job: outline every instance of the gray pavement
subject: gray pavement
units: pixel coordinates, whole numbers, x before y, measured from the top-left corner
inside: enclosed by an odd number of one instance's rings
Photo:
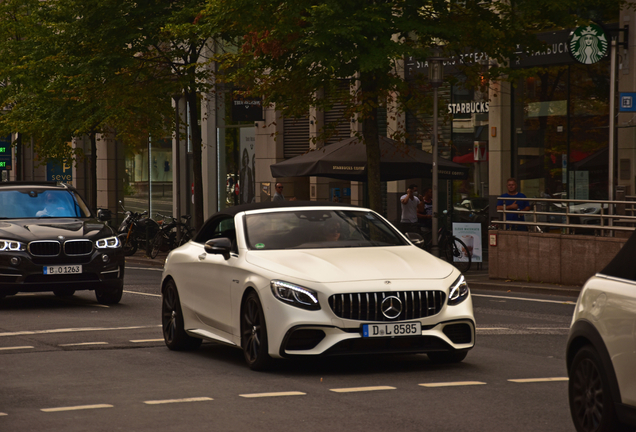
[[[482,263],[473,263],[469,271],[465,275],[471,289],[479,291],[499,291],[521,293],[527,293],[578,297],[581,290],[581,286],[574,286],[507,280],[495,279],[491,279],[488,274],[488,262]],[[130,267],[143,266],[148,266],[162,268],[168,253],[161,253],[154,259],[147,257],[144,251],[139,250],[135,255],[126,258],[126,265]]]

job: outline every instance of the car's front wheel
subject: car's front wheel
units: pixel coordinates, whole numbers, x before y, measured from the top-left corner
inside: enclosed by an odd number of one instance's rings
[[[570,411],[577,432],[613,432],[626,430],[624,426],[617,419],[608,379],[599,355],[593,347],[588,345],[577,352],[570,367],[568,388]]]
[[[245,359],[249,366],[253,370],[265,370],[271,363],[271,358],[268,353],[268,345],[267,332],[264,314],[259,298],[256,292],[251,292],[246,298],[241,311],[241,342]]]
[[[96,300],[101,304],[105,305],[109,305],[116,304],[120,302],[123,294],[123,280],[119,280],[116,284],[104,287],[96,288],[95,290]]]
[[[174,280],[169,280],[164,288],[162,296],[162,325],[164,340],[167,347],[172,350],[189,350],[198,348],[203,341],[199,338],[190,337],[185,331],[184,326],[184,321],[178,293]]]

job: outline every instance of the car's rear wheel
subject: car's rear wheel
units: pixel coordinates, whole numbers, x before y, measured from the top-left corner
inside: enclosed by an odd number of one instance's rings
[[[123,280],[119,280],[116,284],[104,287],[96,288],[95,290],[96,300],[101,304],[105,305],[109,305],[116,304],[120,302],[123,294]]]
[[[268,353],[268,345],[267,332],[264,314],[259,298],[256,292],[251,292],[246,298],[241,311],[241,342],[246,362],[252,370],[265,370],[271,363],[271,358]]]
[[[60,297],[69,297],[74,295],[75,291],[76,290],[70,289],[59,289],[53,291],[54,295]]]
[[[624,425],[620,424],[616,414],[610,387],[603,365],[597,352],[593,347],[588,345],[577,352],[570,368],[568,388],[570,411],[577,432],[613,432],[626,430]]]
[[[427,355],[431,361],[431,362],[439,364],[448,364],[461,362],[465,359],[467,355],[467,351],[447,351],[443,352],[433,352],[427,353]]]
[[[162,325],[164,340],[167,347],[172,350],[189,350],[198,348],[203,341],[199,338],[190,337],[185,331],[184,326],[184,321],[178,293],[174,280],[169,280],[164,288],[162,296]]]

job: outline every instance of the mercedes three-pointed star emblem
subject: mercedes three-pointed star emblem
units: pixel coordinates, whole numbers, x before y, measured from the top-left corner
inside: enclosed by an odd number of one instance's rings
[[[402,304],[401,300],[397,297],[393,296],[389,296],[384,299],[381,304],[381,311],[384,316],[388,319],[394,319],[400,316],[402,309]]]

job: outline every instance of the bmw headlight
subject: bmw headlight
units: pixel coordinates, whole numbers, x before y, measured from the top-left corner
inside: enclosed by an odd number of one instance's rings
[[[272,292],[276,298],[287,304],[304,309],[313,310],[319,310],[320,308],[316,292],[310,289],[286,282],[278,280],[273,280],[270,284]]]
[[[448,305],[456,305],[464,301],[468,297],[469,293],[469,288],[467,283],[463,275],[460,275],[457,279],[451,286],[449,295],[448,300]]]
[[[26,250],[26,244],[18,241],[0,239],[0,251],[22,251]]]
[[[100,239],[95,242],[97,248],[100,249],[112,249],[120,247],[120,242],[118,238],[119,237],[114,236],[112,237],[111,237]]]

